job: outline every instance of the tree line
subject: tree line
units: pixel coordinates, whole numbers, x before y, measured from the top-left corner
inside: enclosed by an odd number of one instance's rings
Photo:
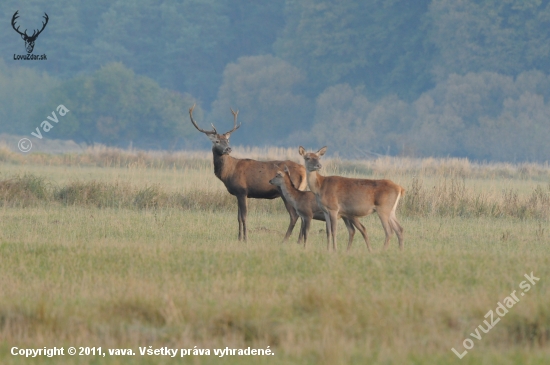
[[[359,158],[380,154],[422,156],[460,156],[478,160],[547,161],[550,150],[546,141],[550,135],[548,96],[550,37],[550,0],[341,0],[275,0],[267,3],[238,0],[164,0],[75,2],[64,0],[21,2],[7,0],[0,12],[3,24],[0,42],[0,133],[27,134],[56,106],[63,103],[72,111],[52,133],[57,137],[83,142],[149,148],[176,148],[208,146],[191,128],[186,110],[194,103],[198,104],[195,114],[199,123],[231,126],[232,118],[229,107],[240,110],[239,119],[243,124],[232,143],[252,145],[305,145],[316,147],[325,143],[342,156]],[[17,9],[22,30],[40,26],[45,11],[50,22],[36,41],[35,54],[47,54],[47,61],[15,61],[12,55],[25,53],[23,41],[11,27],[10,20]]]

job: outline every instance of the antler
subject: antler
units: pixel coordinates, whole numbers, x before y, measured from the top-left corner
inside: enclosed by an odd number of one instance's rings
[[[41,30],[36,33],[36,30],[34,31],[32,36],[28,38],[34,38],[38,37],[38,36],[45,28],[49,20],[47,13],[44,14],[46,15],[42,16],[45,18],[45,22],[43,22],[43,26]]]
[[[228,132],[227,132],[223,134],[228,135],[232,133],[238,129],[241,125],[240,122],[238,126],[237,125],[237,118],[239,111],[235,112],[231,107],[230,109],[234,117],[234,125],[233,129]]]
[[[23,36],[27,36],[26,33],[26,29],[24,34],[19,31],[19,25],[16,29],[15,24],[15,20],[19,18],[18,13],[18,11],[16,11],[13,16],[12,19],[11,23],[14,30],[18,33]]]
[[[194,120],[192,114],[193,111],[196,105],[195,103],[189,110],[189,113],[192,124],[194,125],[196,129],[203,133],[207,134],[217,134],[217,132],[214,126],[212,125],[213,130],[211,131],[207,131],[200,128]]]
[[[25,36],[26,39],[33,40],[37,38],[40,33],[44,30],[49,20],[47,13],[43,16],[45,18],[45,22],[43,22],[43,24],[42,29],[37,32],[35,29],[31,37],[27,35],[27,30],[26,28],[24,33],[23,33],[19,31],[20,26],[19,25],[16,29],[15,25],[16,19],[19,19],[18,12],[17,10],[13,15],[11,23],[14,30],[22,36]]]

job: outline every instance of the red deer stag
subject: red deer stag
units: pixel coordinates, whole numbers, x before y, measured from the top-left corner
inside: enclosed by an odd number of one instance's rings
[[[315,195],[310,191],[302,191],[297,189],[292,183],[287,166],[285,166],[285,172],[277,171],[277,173],[269,182],[273,185],[278,186],[281,191],[282,196],[291,204],[301,218],[301,226],[298,244],[303,240],[305,248],[312,219],[326,221],[323,210],[318,205]],[[351,246],[355,232],[354,225],[358,228],[364,237],[366,237],[366,228],[360,223],[358,219],[354,217],[350,219],[342,217],[348,229],[349,237],[348,246]],[[328,238],[328,228],[327,226],[327,240]]]
[[[279,190],[269,183],[269,177],[274,175],[277,171],[273,164],[287,164],[290,168],[291,177],[295,185],[304,190],[307,185],[305,168],[299,164],[288,160],[284,161],[260,161],[249,159],[239,159],[229,156],[232,150],[229,144],[230,135],[240,127],[237,123],[237,113],[231,109],[234,119],[234,127],[228,132],[219,135],[213,124],[211,131],[201,129],[194,120],[192,114],[195,104],[189,110],[190,119],[195,128],[206,135],[212,142],[214,173],[224,184],[230,194],[236,196],[238,205],[239,240],[247,240],[247,229],[246,225],[247,209],[247,198],[266,199],[273,199],[281,196]],[[284,238],[285,242],[291,234],[298,218],[297,214],[292,205],[282,198],[290,217],[290,223]]]
[[[304,159],[307,173],[307,179],[310,190],[314,193],[325,214],[329,235],[332,236],[333,247],[336,251],[336,239],[337,217],[341,216],[349,219],[367,216],[376,210],[386,234],[384,249],[388,248],[390,239],[394,230],[397,235],[400,249],[403,249],[403,229],[397,220],[395,213],[400,197],[405,193],[405,189],[389,180],[374,180],[350,178],[338,176],[321,176],[318,171],[322,166],[319,161],[321,156],[325,154],[327,147],[323,147],[317,153],[308,153],[300,145],[299,152]],[[371,249],[367,236],[364,236],[369,253]],[[330,241],[327,236],[327,250],[329,247]],[[351,246],[348,242],[348,251]]]

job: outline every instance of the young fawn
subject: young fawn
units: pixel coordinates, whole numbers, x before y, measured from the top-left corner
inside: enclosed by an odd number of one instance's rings
[[[303,240],[305,248],[307,242],[308,234],[312,219],[326,221],[324,212],[320,207],[314,194],[309,191],[302,191],[296,188],[290,178],[289,171],[285,164],[284,172],[278,170],[275,176],[268,182],[276,186],[280,189],[281,193],[285,200],[291,204],[301,219],[301,227],[298,242],[299,243]],[[366,238],[366,228],[354,217],[350,219],[342,217],[348,229],[349,237],[348,247],[350,247],[355,233],[355,225],[360,231]],[[328,238],[328,227],[327,229],[327,240]]]

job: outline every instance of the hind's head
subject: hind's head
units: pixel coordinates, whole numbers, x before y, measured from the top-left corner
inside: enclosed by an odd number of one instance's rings
[[[316,171],[321,170],[322,166],[320,162],[320,158],[326,153],[327,148],[326,146],[322,148],[316,152],[308,152],[300,145],[299,150],[300,155],[304,158],[305,166],[307,171]]]

